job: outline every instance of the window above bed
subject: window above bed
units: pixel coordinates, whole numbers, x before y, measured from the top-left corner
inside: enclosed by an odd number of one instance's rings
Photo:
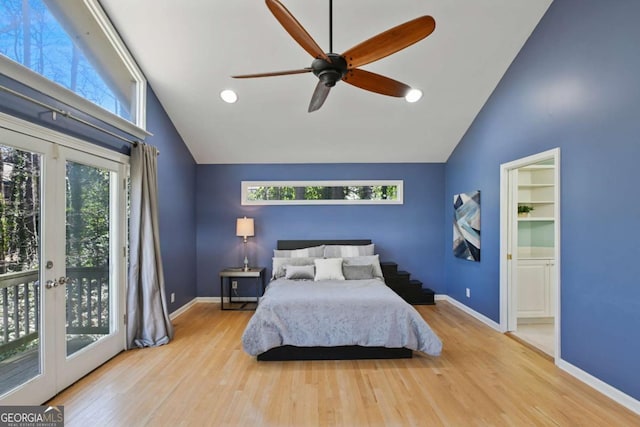
[[[360,181],[242,181],[241,192],[241,205],[291,205],[314,204],[403,204],[403,180],[362,180]]]

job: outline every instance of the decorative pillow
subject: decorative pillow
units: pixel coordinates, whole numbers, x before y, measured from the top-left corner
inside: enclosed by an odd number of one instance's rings
[[[343,264],[343,274],[346,280],[358,280],[373,279],[373,265],[369,264],[365,265],[353,265]]]
[[[371,244],[367,245],[326,245],[324,248],[324,258],[342,257],[346,257],[367,256],[374,255],[375,251],[375,244]]]
[[[284,267],[287,265],[300,266],[309,265],[313,266],[316,258],[310,257],[303,257],[289,258],[276,257],[272,258],[273,262],[272,273],[272,278],[275,279],[285,277],[286,273]]]
[[[368,256],[348,257],[344,258],[344,265],[372,265],[373,272],[373,276],[380,279],[384,280],[381,267],[379,261],[379,255],[374,255]]]
[[[344,276],[342,272],[342,265],[343,261],[342,258],[330,258],[326,259],[316,259],[314,260],[316,270],[314,281],[325,280],[345,280]]]
[[[293,280],[314,280],[315,270],[314,265],[294,266],[296,265],[284,265],[285,273],[285,278]]]
[[[324,245],[300,249],[290,250],[282,250],[274,249],[274,257],[286,257],[290,258],[297,257],[324,257]]]

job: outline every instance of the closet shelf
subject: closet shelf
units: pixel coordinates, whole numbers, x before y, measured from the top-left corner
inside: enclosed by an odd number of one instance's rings
[[[519,199],[518,204],[552,204],[555,202],[552,200],[520,200]]]

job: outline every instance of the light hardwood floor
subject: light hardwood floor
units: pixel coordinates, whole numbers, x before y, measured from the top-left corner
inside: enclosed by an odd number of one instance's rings
[[[365,361],[260,362],[242,352],[240,337],[252,312],[221,312],[218,304],[197,304],[175,320],[175,340],[166,346],[129,351],[122,353],[51,400],[50,404],[65,405],[66,426],[177,426],[182,425],[249,426],[486,426],[558,425],[563,426],[639,426],[640,417],[556,368],[552,362],[514,340],[493,330],[445,302],[438,302],[437,306],[418,306],[418,310],[443,340],[445,349],[440,357],[430,357],[416,352],[413,359]]]

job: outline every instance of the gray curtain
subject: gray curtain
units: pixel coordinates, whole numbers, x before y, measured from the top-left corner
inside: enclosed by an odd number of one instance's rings
[[[170,320],[167,308],[159,236],[157,166],[158,151],[155,147],[140,143],[131,150],[131,194],[130,217],[130,264],[127,297],[127,348],[157,346],[168,343],[173,338],[173,327]]]

